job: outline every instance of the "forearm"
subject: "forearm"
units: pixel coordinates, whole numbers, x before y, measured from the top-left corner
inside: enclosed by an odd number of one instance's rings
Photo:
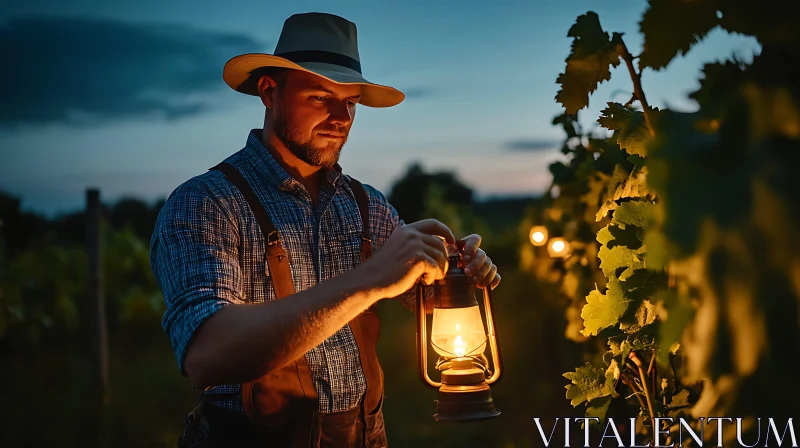
[[[321,343],[381,298],[380,294],[367,283],[368,277],[358,270],[353,270],[286,298],[255,305],[228,305],[216,312],[198,329],[186,355],[185,368],[188,376],[195,387],[234,383],[251,380],[286,365]]]

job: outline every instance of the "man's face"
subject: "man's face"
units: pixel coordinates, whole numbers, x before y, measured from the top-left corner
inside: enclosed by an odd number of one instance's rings
[[[331,167],[338,162],[341,150],[347,139],[355,114],[356,103],[360,100],[361,87],[357,85],[340,85],[306,72],[290,70],[286,75],[276,93],[276,101],[272,110],[272,130],[275,134],[295,156],[313,166]]]

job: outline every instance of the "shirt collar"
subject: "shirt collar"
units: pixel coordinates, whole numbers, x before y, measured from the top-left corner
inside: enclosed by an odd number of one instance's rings
[[[248,136],[245,148],[245,152],[253,164],[258,174],[279,189],[287,191],[291,191],[298,188],[302,188],[302,184],[290,175],[275,158],[270,151],[261,140],[262,129],[252,129]],[[342,168],[337,162],[333,168],[323,168],[325,171],[325,182],[323,186],[338,188],[343,181]]]

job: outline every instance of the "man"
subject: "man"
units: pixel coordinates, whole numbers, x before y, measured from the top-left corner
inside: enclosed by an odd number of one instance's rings
[[[445,242],[456,242],[450,230],[435,219],[405,224],[380,192],[343,175],[337,161],[353,122],[357,104],[385,108],[402,102],[404,95],[393,88],[371,83],[361,76],[355,24],[334,15],[311,13],[295,15],[286,20],[274,55],[248,54],[231,59],[224,68],[224,80],[235,90],[259,97],[266,108],[263,130],[252,130],[244,148],[210,171],[187,181],[174,191],[161,210],[151,242],[151,264],[167,303],[162,325],[172,341],[179,367],[199,393],[203,404],[191,414],[182,446],[387,446],[382,414],[383,378],[375,350],[379,330],[375,304],[383,298],[408,297],[418,280],[428,284],[443,277],[447,260]],[[466,270],[480,287],[495,287],[501,279],[496,268],[480,247],[479,235],[464,238]]]

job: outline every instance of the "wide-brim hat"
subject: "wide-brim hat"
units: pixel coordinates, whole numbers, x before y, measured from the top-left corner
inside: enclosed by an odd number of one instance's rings
[[[274,54],[252,53],[237,56],[229,60],[224,66],[223,77],[228,86],[239,92],[255,96],[259,95],[256,83],[247,82],[255,70],[266,67],[279,67],[304,71],[317,75],[338,84],[357,84],[362,86],[360,104],[372,107],[388,107],[396,105],[403,101],[405,95],[395,88],[370,82],[364,78],[362,74],[357,42],[357,32],[355,24],[341,17],[323,13],[294,14],[285,21]]]

